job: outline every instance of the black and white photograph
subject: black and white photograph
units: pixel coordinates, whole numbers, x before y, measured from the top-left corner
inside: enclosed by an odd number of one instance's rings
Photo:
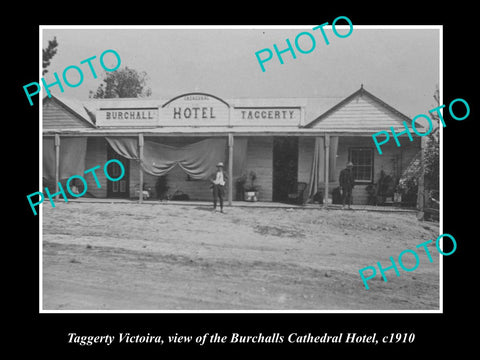
[[[410,356],[470,353],[475,343],[475,256],[477,129],[475,20],[471,6],[459,2],[443,5],[348,3],[287,3],[224,4],[172,3],[23,4],[8,15],[16,20],[4,24],[4,152],[4,193],[15,199],[4,203],[9,227],[3,242],[6,318],[5,350],[32,349],[38,356],[96,358],[126,357],[155,359],[248,356],[322,358]]]
[[[443,309],[443,258],[456,250],[455,234],[442,236],[442,134],[448,114],[458,120],[469,115],[467,100],[443,103],[442,72],[442,26],[355,26],[347,16],[327,20],[330,25],[294,26],[41,26],[40,35],[42,54],[42,82],[25,84],[25,104],[38,103],[41,121],[39,138],[40,190],[27,195],[29,207],[40,223],[39,286],[39,313],[86,312],[143,312],[147,313],[218,312],[326,313],[331,312],[409,312],[440,313]]]

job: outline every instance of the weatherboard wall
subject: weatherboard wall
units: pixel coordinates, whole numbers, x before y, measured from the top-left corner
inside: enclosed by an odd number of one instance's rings
[[[371,148],[374,155],[374,182],[378,181],[382,170],[387,174],[398,178],[406,169],[409,164],[420,149],[420,139],[415,139],[411,143],[406,136],[401,140],[404,146],[398,147],[392,142],[382,146],[383,154],[379,155],[370,137],[345,136],[339,138],[336,166],[334,170],[334,180],[330,182],[330,192],[339,185],[338,180],[340,172],[345,166],[348,160],[348,156],[350,148]],[[255,171],[257,175],[256,183],[259,187],[259,201],[272,201],[273,167],[273,137],[250,137],[248,143],[246,172]],[[173,195],[177,191],[187,195],[192,200],[210,201],[212,197],[209,181],[191,179],[178,165],[166,175],[169,195]],[[310,179],[315,139],[311,137],[300,137],[299,141],[298,164],[298,181],[308,183]],[[107,143],[103,137],[93,137],[88,139],[85,169],[88,169],[95,166],[104,164],[107,160]],[[98,189],[92,176],[86,176],[90,196],[102,198],[106,197],[107,180],[102,171],[97,171],[97,176],[102,187]],[[135,192],[139,185],[139,165],[137,161],[130,159],[130,189],[129,193],[131,198],[138,196]],[[367,204],[367,193],[365,188],[368,183],[356,185],[353,194],[355,204]],[[158,138],[157,140],[173,146],[183,146],[190,141],[199,141],[199,138]],[[154,190],[153,195],[156,199],[155,185],[158,178],[144,172],[144,184]],[[233,178],[233,200],[237,198],[235,182],[237,178]],[[324,182],[320,180],[320,188],[324,188]]]
[[[402,122],[406,120],[409,124],[408,118],[365,91],[359,91],[330,109],[308,125],[311,128],[340,131],[361,130],[367,131],[372,133],[383,129],[388,129],[392,126],[395,128],[403,128]]]
[[[50,129],[79,129],[90,128],[93,126],[90,125],[77,114],[67,106],[61,103],[55,99],[45,99],[43,105],[43,129],[47,130]]]
[[[340,136],[339,138],[336,161],[336,166],[334,170],[333,180],[329,184],[329,194],[340,185],[338,181],[341,170],[345,168],[348,161],[350,149],[357,148],[371,149],[373,153],[373,183],[377,183],[382,170],[388,175],[390,175],[397,179],[401,176],[420,149],[420,138],[415,138],[411,143],[406,135],[399,138],[402,146],[398,147],[393,141],[382,146],[382,155],[379,154],[374,144],[371,136]],[[298,181],[301,182],[309,183],[312,165],[315,142],[314,138],[310,137],[300,137],[299,142]],[[354,204],[367,204],[368,200],[368,195],[366,188],[369,183],[358,184],[354,187],[352,195]],[[319,184],[320,188],[324,189],[324,182],[322,178]]]

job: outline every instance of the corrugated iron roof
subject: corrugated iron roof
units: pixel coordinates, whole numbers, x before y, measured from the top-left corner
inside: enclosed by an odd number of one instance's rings
[[[402,121],[411,119],[362,88],[345,98],[332,97],[322,98],[236,98],[224,99],[224,101],[234,107],[305,107],[305,125],[302,131],[309,131],[313,133],[325,132],[356,133],[373,133],[382,130],[388,130],[392,126],[396,129],[403,129]],[[75,100],[62,96],[54,96],[85,120],[94,125],[96,121],[95,114],[97,110],[109,108],[160,108],[170,99],[132,98],[119,98],[101,99]],[[214,131],[247,133],[252,132],[284,132],[288,131],[297,132],[299,128],[295,126],[282,126],[277,127],[273,126],[256,126],[214,127],[210,126],[200,127],[187,126],[179,127],[158,127],[146,129],[142,128],[102,128],[103,132],[130,133],[134,131],[146,131],[154,133],[165,133],[169,131],[183,133],[193,132],[200,133],[210,133]],[[352,115],[344,114],[342,118],[338,119],[339,111],[355,99],[362,96],[366,97],[378,107],[383,109],[386,115],[374,114],[376,117],[368,113],[356,112]]]

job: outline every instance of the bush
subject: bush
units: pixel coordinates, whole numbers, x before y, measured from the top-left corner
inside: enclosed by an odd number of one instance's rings
[[[255,185],[255,181],[257,177],[256,173],[252,170],[249,174],[249,179],[250,179],[249,183],[245,183],[244,186],[244,190],[248,192],[253,191],[258,191],[258,186]]]
[[[157,198],[158,199],[162,200],[167,198],[167,193],[169,188],[167,184],[167,179],[166,175],[158,177],[158,178],[155,185],[155,189]]]
[[[402,194],[402,205],[410,207],[415,207],[417,202],[418,184],[416,177],[410,177],[400,182],[397,188],[397,191]]]

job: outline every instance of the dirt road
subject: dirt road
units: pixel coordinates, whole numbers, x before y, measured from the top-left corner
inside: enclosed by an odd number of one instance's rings
[[[438,236],[438,223],[416,221],[415,214],[311,209],[227,208],[227,214],[213,213],[207,207],[157,204],[81,203],[59,203],[56,208],[43,206],[43,308],[59,310],[226,310],[365,310],[401,309],[436,310],[439,306],[439,256],[434,243],[428,246],[435,262],[431,263],[419,249],[420,263],[417,269],[408,273],[400,269],[401,276],[397,277],[393,270],[387,272],[388,282],[384,282],[380,274],[369,282],[370,290],[366,290],[357,270],[379,262],[389,267],[389,256],[397,259],[400,252]],[[413,257],[405,256],[405,266],[414,267]]]

